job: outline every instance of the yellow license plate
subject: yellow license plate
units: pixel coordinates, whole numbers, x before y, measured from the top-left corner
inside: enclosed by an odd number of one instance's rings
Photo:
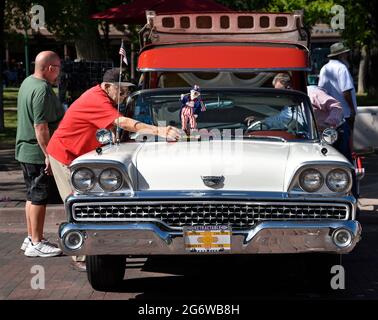
[[[184,236],[185,248],[187,251],[200,253],[201,252],[219,252],[231,250],[231,228],[227,226],[192,226],[190,227],[184,227]]]

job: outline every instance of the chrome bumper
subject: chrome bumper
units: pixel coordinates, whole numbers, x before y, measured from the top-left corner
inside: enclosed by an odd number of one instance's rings
[[[269,253],[331,252],[336,253],[347,253],[352,250],[360,239],[361,233],[361,225],[353,219],[347,221],[309,222],[268,221],[260,223],[250,230],[242,231],[233,231],[231,238],[231,250],[215,254],[246,254]],[[59,239],[60,247],[66,255],[138,255],[144,256],[153,255],[181,255],[194,253],[185,250],[184,238],[182,231],[164,231],[154,224],[139,222],[141,223],[118,224],[86,224],[64,223],[59,226]],[[332,237],[336,231],[341,229],[349,231],[352,237],[349,245],[344,247],[338,247]],[[83,244],[75,250],[70,250],[65,244],[66,237],[73,231],[78,231],[83,237]]]

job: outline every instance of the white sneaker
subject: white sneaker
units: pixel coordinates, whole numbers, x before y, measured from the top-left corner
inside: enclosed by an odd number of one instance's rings
[[[41,242],[34,244],[31,243],[26,249],[25,251],[25,255],[29,257],[51,257],[60,255],[62,253],[61,249],[55,247],[49,243],[45,241],[46,242]]]
[[[48,239],[43,238],[41,241],[41,242],[53,247],[58,248],[58,245],[49,241]]]
[[[27,247],[28,247],[31,242],[32,244],[31,237],[27,236],[24,240],[20,249],[23,251],[25,251]],[[50,242],[49,241],[48,239],[44,239],[44,238],[40,241],[47,244],[48,245],[52,246],[56,248],[58,248],[58,245]]]
[[[24,240],[20,249],[23,251],[25,251],[27,247],[28,247],[31,242],[31,239],[28,235]]]

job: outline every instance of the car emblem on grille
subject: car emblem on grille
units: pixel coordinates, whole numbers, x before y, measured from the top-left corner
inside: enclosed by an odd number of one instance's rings
[[[225,179],[223,175],[221,176],[201,176],[202,179],[205,185],[212,188],[219,188],[223,187],[223,183]]]

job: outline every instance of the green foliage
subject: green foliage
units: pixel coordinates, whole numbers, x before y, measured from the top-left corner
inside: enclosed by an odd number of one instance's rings
[[[363,45],[367,45],[370,47],[377,45],[377,14],[378,14],[375,1],[357,0],[339,0],[337,3],[345,8],[345,29],[342,35],[350,47],[359,47]]]
[[[282,12],[292,12],[296,10],[304,10],[304,24],[309,27],[320,21],[328,22],[331,18],[331,7],[334,5],[335,1],[331,0],[265,0],[250,0],[244,1],[240,0],[236,1],[228,0],[219,0],[217,1],[235,10],[250,11]]]
[[[266,0],[216,0],[216,2],[220,3],[230,8],[231,9],[238,11],[258,11],[263,9],[267,6],[270,1]]]
[[[33,1],[27,0],[23,1],[21,0],[7,0],[5,3],[5,8],[4,25],[4,29],[15,32],[15,28],[19,30],[26,30],[30,28],[30,22],[31,16],[29,11],[32,6]]]
[[[269,1],[269,3],[265,9],[265,11],[272,12],[292,12],[296,10],[304,10],[304,23],[306,27],[311,28],[315,23],[320,22],[328,23],[331,19],[332,15],[331,12],[331,8],[336,3],[332,0],[276,0],[272,1]]]
[[[75,39],[84,28],[85,25],[96,26],[101,22],[91,19],[90,15],[118,5],[122,2],[118,0],[54,0],[56,1],[46,0],[33,1],[27,0],[6,0],[5,19],[5,25],[8,30],[10,26],[14,26],[21,30],[25,29],[30,29],[30,23],[31,19],[30,10],[33,5],[37,3],[45,8],[45,20],[47,29],[60,39],[67,41],[71,41]]]
[[[4,116],[5,128],[0,134],[1,148],[5,148],[14,147],[16,135],[17,127],[17,114],[16,110],[17,106],[17,100],[18,88],[5,88],[4,91],[3,101],[4,103]]]
[[[377,96],[367,95],[357,95],[357,105],[360,106],[377,106],[378,104],[378,98]]]
[[[345,28],[342,32],[342,36],[349,46],[354,47],[359,47],[365,44],[372,46],[377,46],[377,28],[376,17],[378,16],[377,7],[375,1],[357,0],[248,0],[244,1],[240,0],[235,1],[231,0],[216,0],[221,3],[235,10],[250,11],[285,12],[291,12],[295,10],[304,10],[304,23],[306,27],[310,27],[319,22],[330,24],[332,17],[331,8],[335,5],[341,5],[345,10]]]

